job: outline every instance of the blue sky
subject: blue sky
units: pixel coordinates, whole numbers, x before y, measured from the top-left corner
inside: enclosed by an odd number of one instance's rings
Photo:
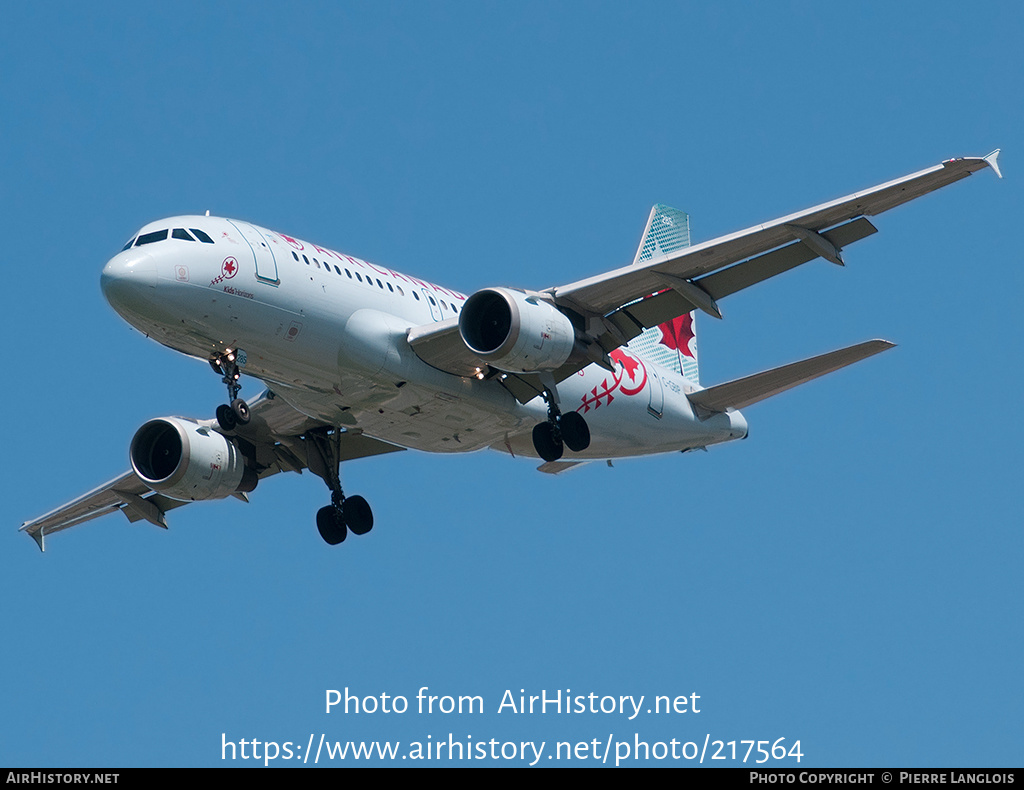
[[[1021,765],[1021,452],[1022,261],[1019,243],[1022,13],[1015,4],[638,4],[518,3],[256,4],[32,4],[7,11],[0,61],[0,193],[7,260],[3,300],[6,454],[0,538],[2,764],[38,766],[221,766],[221,741],[393,740],[526,741],[801,740],[804,766]],[[1002,146],[1003,182],[988,171],[876,219],[880,233],[847,249],[845,270],[820,261],[728,299],[723,322],[700,322],[702,382],[708,385],[877,336],[893,340],[898,349],[746,411],[751,439],[708,452],[592,466],[552,479],[497,453],[442,458],[411,452],[345,465],[345,488],[370,500],[378,522],[371,536],[328,548],[312,522],[328,491],[313,475],[276,477],[251,500],[196,504],[171,513],[169,532],[111,517],[56,536],[43,556],[17,526],[124,471],[130,436],[150,416],[210,416],[224,393],[208,367],[149,342],[108,308],[98,289],[101,266],[140,225],[163,216],[204,211],[248,220],[467,292],[492,284],[547,288],[629,263],[653,202],[687,210],[699,242],[963,155],[982,155]],[[503,692],[701,696],[700,714],[498,714]],[[409,697],[425,686],[438,695],[481,695],[486,711],[472,715],[324,713],[326,689]]]

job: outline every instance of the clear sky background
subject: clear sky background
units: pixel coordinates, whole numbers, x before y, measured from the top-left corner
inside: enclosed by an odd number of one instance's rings
[[[312,3],[26,4],[6,8],[0,62],[0,200],[4,245],[2,402],[6,419],[0,551],[0,766],[221,766],[221,741],[398,740],[548,741],[801,740],[804,766],[1019,766],[1022,762],[1022,336],[1022,22],[1018,3],[343,3]],[[706,240],[963,155],[982,155],[1002,146],[1003,182],[989,170],[875,219],[880,233],[847,249],[845,270],[819,261],[725,300],[725,321],[700,320],[701,379],[708,385],[878,336],[898,342],[898,349],[749,409],[750,439],[701,453],[588,466],[553,479],[497,452],[446,458],[410,452],[345,465],[344,488],[371,501],[378,523],[370,535],[328,548],[313,523],[329,492],[316,476],[281,475],[261,486],[248,506],[233,499],[174,510],[167,532],[115,516],[57,535],[43,556],[17,526],[123,472],[133,431],[154,415],[210,417],[224,390],[207,366],[151,343],[109,309],[99,290],[100,268],[144,222],[185,212],[239,217],[464,291],[495,284],[547,288],[629,263],[653,202],[689,211],[694,241]],[[700,714],[498,714],[503,692],[699,696]],[[324,714],[325,689],[414,697],[423,685],[436,695],[481,695],[487,710],[473,715]]]

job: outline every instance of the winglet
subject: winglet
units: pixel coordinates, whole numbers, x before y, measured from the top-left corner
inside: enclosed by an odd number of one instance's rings
[[[1002,179],[1002,175],[997,162],[1001,149],[995,149],[995,150],[983,158],[983,159],[994,171],[999,178]]]
[[[44,531],[45,530],[41,529],[37,531],[29,531],[28,533],[35,541],[39,547],[41,552],[45,552],[44,539]]]

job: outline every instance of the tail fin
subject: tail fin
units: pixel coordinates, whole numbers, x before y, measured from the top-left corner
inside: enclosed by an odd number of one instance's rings
[[[688,313],[655,327],[648,329],[628,343],[627,347],[635,353],[664,367],[680,373],[699,386],[699,375],[695,313]],[[689,220],[686,213],[662,204],[657,204],[652,209],[634,260],[633,265],[643,264],[690,246]]]

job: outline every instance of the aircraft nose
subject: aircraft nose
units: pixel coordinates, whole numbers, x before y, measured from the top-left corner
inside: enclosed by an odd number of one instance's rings
[[[153,299],[158,277],[156,263],[149,254],[140,250],[133,249],[118,254],[106,264],[102,271],[100,281],[102,291],[109,304],[120,314],[135,313]]]

